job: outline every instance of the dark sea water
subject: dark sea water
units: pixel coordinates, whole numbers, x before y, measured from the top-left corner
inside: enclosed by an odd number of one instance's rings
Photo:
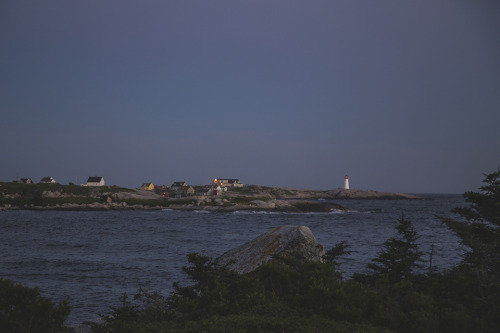
[[[351,254],[342,258],[339,268],[347,278],[353,273],[364,271],[365,267],[377,254],[385,240],[396,235],[395,227],[402,213],[412,222],[419,235],[420,250],[425,253],[424,260],[428,260],[432,245],[434,249],[433,264],[441,269],[447,269],[458,263],[466,250],[459,242],[458,238],[442,224],[436,215],[456,217],[449,212],[454,207],[466,205],[460,195],[427,195],[428,200],[335,200],[353,211],[347,212],[318,213],[304,214],[246,212],[224,213],[214,213],[202,211],[189,212],[168,210],[158,211],[101,211],[97,212],[33,211],[12,211],[0,212],[0,277],[13,280],[32,287],[38,286],[42,294],[56,301],[68,298],[73,309],[67,323],[75,323],[98,317],[98,313],[109,313],[109,306],[118,306],[121,294],[126,293],[132,296],[141,287],[168,295],[174,281],[188,282],[180,269],[187,264],[186,255],[191,252],[202,253],[216,258],[228,250],[256,237],[271,228],[281,225],[304,225],[309,227],[319,242],[329,249],[341,241],[346,241],[350,246]]]

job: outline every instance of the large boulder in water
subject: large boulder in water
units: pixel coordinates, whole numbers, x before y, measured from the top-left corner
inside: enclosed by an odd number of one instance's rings
[[[230,250],[217,259],[217,263],[221,265],[228,264],[231,269],[241,274],[247,273],[253,271],[261,264],[274,258],[291,259],[301,262],[314,261],[321,261],[324,254],[324,246],[317,241],[309,228],[305,226],[279,226],[236,248]]]

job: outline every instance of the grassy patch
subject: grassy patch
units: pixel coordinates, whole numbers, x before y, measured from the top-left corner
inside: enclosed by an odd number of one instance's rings
[[[59,205],[66,204],[90,204],[98,202],[105,202],[101,199],[92,198],[88,197],[78,197],[56,198],[48,198],[36,197],[24,196],[17,198],[0,198],[0,205],[5,205],[7,204],[18,207],[25,207],[33,205],[33,206],[46,207]]]
[[[107,193],[128,192],[132,192],[132,189],[110,186],[94,187],[73,185],[51,184],[25,184],[10,182],[0,182],[0,194],[10,194],[29,195],[35,193],[41,193],[45,191],[59,192],[64,193],[83,196],[95,193]]]
[[[11,182],[9,183],[2,182],[4,183],[0,183],[0,194],[11,194],[28,195],[32,193],[38,192],[49,191],[62,191],[62,185],[58,184],[24,184]]]
[[[104,186],[102,187],[90,187],[74,185],[48,184],[24,184],[11,182],[7,183],[0,183],[0,205],[11,205],[15,207],[25,207],[34,206],[47,207],[65,204],[90,204],[98,202],[101,203],[106,201],[107,194],[119,192],[130,192],[134,190],[124,188]],[[53,198],[45,198],[43,192],[50,192],[59,193],[62,197],[58,196]],[[66,198],[65,195],[71,195]],[[15,196],[13,197],[5,197],[7,196]]]
[[[262,186],[250,185],[247,186],[242,187],[238,188],[230,188],[229,191],[231,192],[245,194],[256,194],[260,193],[263,189],[264,188]]]

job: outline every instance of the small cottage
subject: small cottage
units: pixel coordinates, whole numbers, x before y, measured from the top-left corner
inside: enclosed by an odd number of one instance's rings
[[[25,184],[33,184],[33,183],[32,179],[28,178],[21,178],[20,181],[20,183]]]
[[[195,191],[193,187],[191,185],[185,192],[186,196],[193,196],[195,195]]]
[[[49,177],[45,177],[40,180],[39,184],[53,184],[57,182],[53,179],[55,178]]]
[[[212,189],[212,195],[217,196],[221,196],[223,192],[222,188],[219,186],[215,187],[217,188]]]
[[[93,176],[95,177],[89,177],[85,186],[103,186],[105,185],[105,181],[104,181],[103,177]]]
[[[152,191],[154,190],[154,184],[152,183],[143,183],[140,188],[141,190]]]

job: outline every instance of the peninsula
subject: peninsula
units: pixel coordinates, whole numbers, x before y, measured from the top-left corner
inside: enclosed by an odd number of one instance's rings
[[[206,186],[190,186],[190,191],[183,191],[175,190],[159,192],[109,186],[92,187],[72,185],[50,184],[25,184],[0,182],[0,210],[152,210],[165,209],[188,210],[227,211],[249,210],[285,212],[328,212],[338,210],[345,210],[345,208],[331,200],[350,199],[410,200],[422,198],[413,195],[351,189],[317,190],[311,190],[251,185],[237,188],[231,188],[220,192],[212,191]]]

